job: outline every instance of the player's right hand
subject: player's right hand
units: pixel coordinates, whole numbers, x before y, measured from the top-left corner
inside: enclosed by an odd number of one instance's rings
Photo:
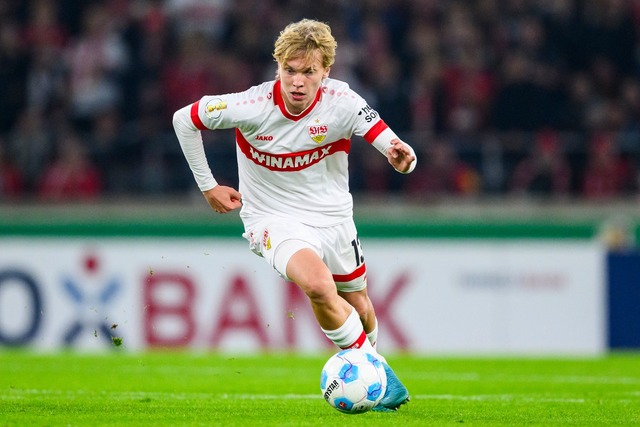
[[[209,190],[203,192],[204,197],[213,210],[219,213],[226,213],[239,208],[242,206],[242,197],[240,193],[233,188],[227,186],[217,185],[217,186]]]

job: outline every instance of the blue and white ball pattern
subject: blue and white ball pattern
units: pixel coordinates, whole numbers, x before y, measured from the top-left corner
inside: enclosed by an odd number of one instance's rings
[[[320,384],[324,399],[333,407],[342,413],[355,414],[367,412],[380,402],[385,393],[387,382],[385,370],[381,362],[375,355],[360,349],[347,349],[334,354],[326,363],[322,370]]]

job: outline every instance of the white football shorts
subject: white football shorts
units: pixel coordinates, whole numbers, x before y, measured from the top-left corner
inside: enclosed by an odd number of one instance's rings
[[[289,220],[278,218],[270,218],[246,229],[242,236],[248,240],[252,251],[263,258],[286,280],[290,280],[286,275],[286,267],[292,255],[301,249],[308,248],[314,250],[327,266],[332,274],[338,291],[351,292],[358,291],[366,288],[366,269],[363,252],[357,235],[357,231],[353,219],[337,225],[326,227],[315,227]]]

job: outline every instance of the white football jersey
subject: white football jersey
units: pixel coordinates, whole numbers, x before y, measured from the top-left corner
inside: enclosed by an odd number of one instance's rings
[[[287,111],[281,94],[279,81],[266,82],[242,92],[215,96],[205,96],[190,106],[190,117],[194,127],[201,130],[235,128],[239,185],[243,204],[241,216],[245,224],[251,224],[266,215],[294,219],[303,223],[318,226],[326,226],[342,222],[352,216],[352,198],[349,191],[348,156],[353,134],[361,136],[384,154],[392,139],[397,137],[372,108],[343,81],[326,79],[312,104],[300,115],[292,115]]]

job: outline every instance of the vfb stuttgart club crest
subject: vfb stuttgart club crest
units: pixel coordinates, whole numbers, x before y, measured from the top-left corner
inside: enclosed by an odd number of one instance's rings
[[[325,124],[320,124],[320,119],[315,119],[314,124],[308,127],[308,133],[312,140],[318,144],[322,143],[325,139],[328,133],[328,126]]]

